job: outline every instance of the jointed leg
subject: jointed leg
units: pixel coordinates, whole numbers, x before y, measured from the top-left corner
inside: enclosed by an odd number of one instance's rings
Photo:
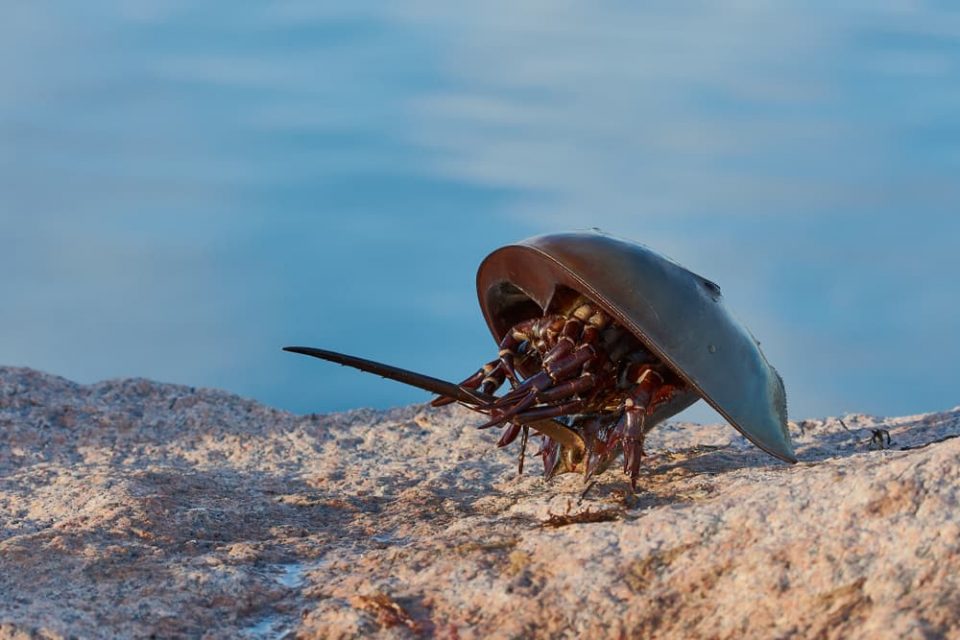
[[[624,412],[616,428],[623,451],[624,461],[623,472],[630,477],[631,485],[635,491],[643,450],[645,420],[650,403],[656,392],[663,382],[663,377],[648,365],[635,367],[635,385],[631,391],[630,395],[624,402]]]

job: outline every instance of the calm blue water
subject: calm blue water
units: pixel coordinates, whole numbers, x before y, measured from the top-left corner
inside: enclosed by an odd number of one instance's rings
[[[749,325],[786,381],[794,417],[853,411],[898,415],[960,405],[960,215],[960,16],[951,3],[862,3],[863,9],[837,9],[834,3],[699,5],[608,3],[289,2],[35,1],[5,5],[0,43],[0,363],[31,366],[82,381],[132,375],[228,389],[294,411],[324,411],[415,402],[426,394],[278,350],[287,343],[311,344],[358,353],[455,379],[467,374],[495,352],[473,297],[474,269],[486,253],[505,243],[549,230],[595,227],[644,242],[720,283],[731,307]],[[714,419],[701,408],[694,419]]]

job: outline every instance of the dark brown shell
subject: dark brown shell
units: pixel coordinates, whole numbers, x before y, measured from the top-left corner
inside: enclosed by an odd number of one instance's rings
[[[767,361],[752,334],[725,308],[719,286],[644,246],[595,232],[575,232],[539,236],[495,250],[481,263],[477,277],[478,298],[488,326],[497,342],[517,321],[544,313],[561,292],[574,291],[592,299],[678,374],[694,390],[752,442],[765,451],[785,461],[796,462],[787,426],[785,390],[780,376]]]

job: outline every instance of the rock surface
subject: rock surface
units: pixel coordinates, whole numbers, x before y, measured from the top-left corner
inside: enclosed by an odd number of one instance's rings
[[[85,386],[28,369],[0,367],[0,639],[78,637],[316,638],[387,637],[754,637],[897,638],[960,637],[960,516],[958,512],[960,410],[888,420],[860,415],[791,424],[801,464],[785,466],[754,448],[725,425],[668,424],[648,437],[648,456],[636,497],[618,472],[606,472],[581,502],[582,479],[568,475],[545,484],[533,458],[524,477],[516,478],[515,449],[497,450],[494,433],[476,431],[480,418],[461,408],[407,408],[297,417],[226,393],[138,380],[111,381]],[[878,428],[888,431],[892,442],[885,450],[870,440]]]

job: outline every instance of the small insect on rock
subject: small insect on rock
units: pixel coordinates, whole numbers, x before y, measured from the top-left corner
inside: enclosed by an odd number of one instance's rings
[[[623,470],[636,488],[645,434],[657,424],[703,398],[751,442],[782,461],[796,462],[787,426],[786,397],[782,380],[766,359],[752,335],[725,309],[719,286],[645,247],[596,232],[543,235],[497,249],[481,263],[477,277],[478,300],[489,328],[500,348],[496,357],[458,384],[376,362],[312,347],[288,347],[284,350],[316,357],[370,372],[436,393],[434,407],[456,401],[488,417],[480,428],[500,427],[499,447],[521,438],[520,471],[530,429],[542,436],[541,454],[547,478],[566,472],[581,472],[587,480],[608,468],[622,454]],[[505,393],[495,395],[502,386],[509,385]]]

